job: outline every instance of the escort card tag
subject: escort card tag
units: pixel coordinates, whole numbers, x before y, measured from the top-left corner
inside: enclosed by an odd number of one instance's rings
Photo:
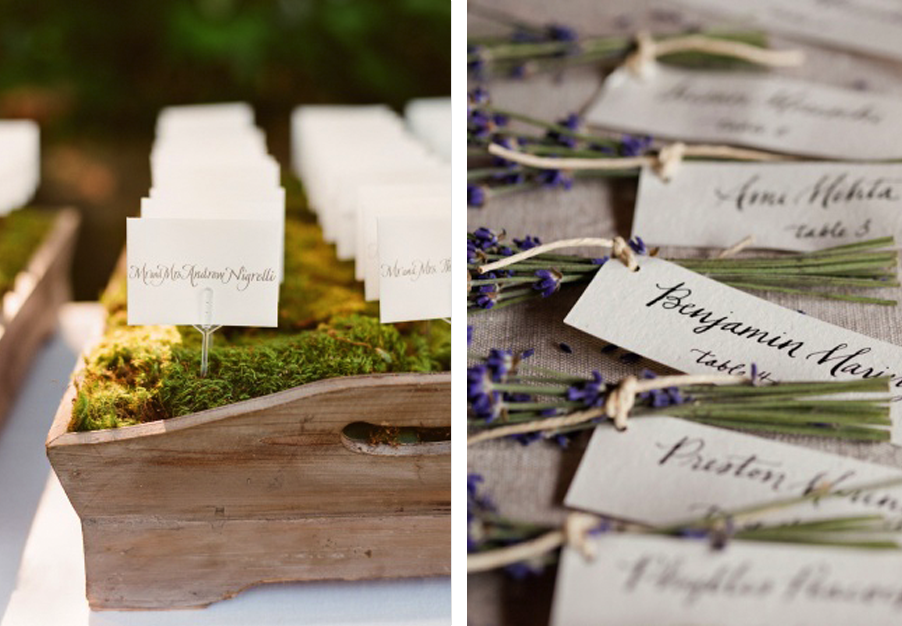
[[[451,317],[451,221],[449,216],[398,216],[381,216],[377,223],[380,272],[380,320],[384,323]]]
[[[128,323],[132,325],[155,324],[189,325],[200,324],[273,327],[277,325],[279,286],[279,224],[275,221],[128,218],[127,222],[128,308]]]
[[[902,150],[898,137],[902,134],[902,101],[897,97],[858,92],[786,78],[708,72],[702,73],[656,66],[650,76],[641,79],[621,68],[610,75],[599,97],[587,110],[586,119],[591,124],[675,139],[745,145],[787,153],[848,160],[901,158]]]
[[[565,320],[566,324],[686,373],[725,373],[749,376],[751,363],[757,364],[762,380],[840,380],[892,376],[891,390],[895,401],[902,399],[902,348],[846,330],[737,290],[658,258],[640,257],[638,272],[631,272],[619,261],[613,260],[602,266]],[[902,443],[902,403],[896,402],[890,410],[893,419],[892,442]]]
[[[592,540],[597,555],[591,562],[574,549],[564,549],[557,577],[551,624],[562,626],[613,624],[620,626],[709,626],[826,625],[845,626],[852,624],[888,625],[902,623],[902,559],[897,552],[817,547],[758,542],[733,541],[723,550],[713,550],[706,541],[660,537],[602,535]]]
[[[818,42],[837,45],[848,49],[902,61],[902,6],[892,0],[847,0],[835,1],[813,0],[747,0],[741,3],[731,3],[720,0],[681,0],[680,4],[721,13],[727,12],[743,20],[745,27],[757,27],[793,35]]]
[[[890,529],[902,531],[902,485],[864,492],[859,488],[902,477],[898,470],[744,434],[669,417],[642,417],[631,420],[628,431],[620,432],[606,425],[596,429],[565,498],[565,505],[617,518],[657,525],[669,525],[708,515],[806,495],[827,482],[844,495],[809,502],[771,512],[754,519],[787,522],[835,517],[878,514],[885,516]]]
[[[632,233],[655,245],[727,247],[749,235],[754,236],[754,247],[802,251],[812,251],[889,235],[902,235],[902,165],[835,163],[696,163],[686,162],[668,183],[647,168],[641,173]]]

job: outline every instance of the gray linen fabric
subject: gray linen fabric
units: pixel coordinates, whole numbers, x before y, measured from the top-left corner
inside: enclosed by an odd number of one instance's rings
[[[498,198],[482,209],[467,211],[470,230],[480,226],[506,230],[512,236],[535,235],[548,242],[567,237],[629,235],[636,179],[579,180],[571,191],[545,190]],[[561,322],[583,289],[578,285],[547,300],[470,317],[474,330],[470,353],[483,356],[492,347],[520,350],[536,348],[535,364],[584,374],[598,368],[606,378],[616,379],[647,367],[661,373],[669,370],[646,360],[630,367],[599,351],[605,343],[566,326]],[[540,522],[559,523],[567,512],[560,504],[588,440],[584,434],[566,451],[544,442],[525,447],[510,441],[492,441],[468,450],[468,469],[485,475],[485,489],[507,516]],[[665,4],[631,0],[602,1],[594,0],[484,0],[479,3],[537,23],[555,22],[575,26],[582,34],[633,33],[642,28],[658,33],[699,25],[730,25],[729,21],[712,19]],[[553,570],[536,579],[518,583],[493,572],[468,577],[468,623],[474,626],[501,624],[547,624],[554,581]],[[561,77],[539,76],[523,81],[495,80],[488,84],[495,104],[552,120],[583,108],[596,92],[602,79],[595,70],[577,69]],[[780,37],[771,37],[774,46],[806,49],[809,58],[802,68],[780,71],[815,81],[885,93],[902,93],[902,65],[810,45]],[[767,299],[865,335],[902,345],[902,309],[821,301],[789,296],[768,295]],[[797,437],[779,437],[794,444],[902,468],[902,450],[888,444],[862,444],[831,442]],[[470,12],[469,35],[498,33],[497,25]],[[696,256],[704,251],[688,249],[664,249],[664,256]],[[574,348],[574,354],[564,354],[557,346],[564,341]]]

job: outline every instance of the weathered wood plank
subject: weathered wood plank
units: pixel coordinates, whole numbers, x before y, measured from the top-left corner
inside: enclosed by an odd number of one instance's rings
[[[62,209],[59,214],[48,236],[31,258],[27,267],[17,276],[12,290],[3,295],[2,309],[0,309],[0,421],[2,421],[14,401],[18,390],[26,376],[38,347],[55,329],[59,307],[71,298],[70,268],[80,221],[79,213],[74,209]]]
[[[87,594],[92,609],[169,609],[202,607],[261,583],[337,579],[347,580],[450,575],[450,519],[448,515],[432,516],[407,515],[400,517],[341,517],[328,519],[228,520],[205,522],[178,522],[147,520],[124,523],[110,519],[84,521],[83,530],[86,544],[95,547],[86,554]]]

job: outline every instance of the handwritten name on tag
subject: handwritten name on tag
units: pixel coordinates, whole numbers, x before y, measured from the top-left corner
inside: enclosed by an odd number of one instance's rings
[[[898,401],[902,394],[902,348],[849,331],[747,294],[658,258],[641,258],[639,271],[631,272],[621,263],[612,260],[601,268],[565,320],[566,324],[686,373],[726,373],[749,376],[751,364],[757,364],[763,380],[840,380],[892,376],[891,390]],[[902,443],[902,403],[896,402],[890,411],[893,419],[892,442]]]
[[[444,216],[384,216],[379,218],[377,223],[380,275],[380,318],[383,323],[451,317],[451,235],[450,216]]]
[[[862,487],[902,477],[898,470],[757,437],[668,417],[645,417],[633,419],[625,433],[605,426],[596,429],[565,499],[565,505],[615,517],[657,525],[666,525],[725,511],[733,511],[767,502],[807,495],[827,482],[842,495],[775,510],[755,519],[788,522],[843,516],[879,514],[885,516],[888,529],[902,530],[902,485],[866,491]]]
[[[752,234],[756,247],[788,250],[809,251],[890,235],[902,235],[902,165],[837,163],[684,163],[675,177],[666,182],[649,170],[642,171],[632,232],[654,245],[727,247]]]
[[[189,325],[200,324],[273,327],[277,325],[279,285],[279,225],[276,221],[128,218],[127,226],[128,323],[132,325],[155,324]]]
[[[745,145],[788,153],[849,160],[902,158],[902,145],[896,140],[902,131],[902,101],[895,97],[853,91],[786,78],[679,70],[658,66],[650,77],[638,78],[624,70],[618,70],[609,77],[599,98],[590,106],[585,118],[592,124],[671,138]]]
[[[835,1],[813,0],[795,0],[788,2],[777,0],[750,0],[740,3],[730,3],[719,0],[680,0],[680,4],[721,13],[727,12],[741,18],[747,26],[753,23],[766,29],[798,36],[809,40],[842,46],[848,49],[902,61],[902,7],[891,0],[847,0]]]
[[[897,552],[782,545],[769,543],[734,541],[721,551],[712,550],[706,541],[670,538],[610,535],[593,539],[597,555],[591,562],[573,549],[564,549],[557,579],[551,622],[558,626],[613,624],[620,626],[751,625],[803,625],[896,624],[902,622],[902,561]]]

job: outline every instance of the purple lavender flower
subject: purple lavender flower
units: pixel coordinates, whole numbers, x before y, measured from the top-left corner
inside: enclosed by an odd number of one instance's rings
[[[602,256],[604,257],[590,259],[591,263],[596,265],[603,266],[606,262],[610,260],[610,256]]]
[[[489,103],[490,99],[489,92],[485,88],[481,87],[476,87],[469,95],[469,101],[476,105],[480,105]]]
[[[549,270],[541,269],[535,271],[535,275],[539,279],[533,283],[532,288],[541,292],[542,297],[549,297],[559,290],[563,275],[558,271],[553,269]]]
[[[524,251],[536,247],[541,244],[541,240],[537,237],[526,235],[524,239],[513,239],[513,241],[521,251]]]
[[[564,134],[557,130],[553,129],[549,129],[546,133],[547,138],[569,148],[575,147],[577,143],[576,139],[568,134]],[[578,129],[581,121],[579,116],[575,113],[570,113],[566,118],[558,120],[556,124],[574,132]]]
[[[573,348],[568,344],[564,342],[560,342],[559,345],[559,349],[563,352],[568,354],[572,354],[573,352]]]
[[[573,177],[564,174],[561,170],[553,169],[546,170],[541,170],[536,179],[544,186],[550,188],[555,188],[560,187],[566,190],[571,190],[573,183]]]
[[[485,227],[479,227],[472,233],[475,244],[478,249],[485,251],[499,243],[499,234]]]
[[[472,341],[473,330],[473,326],[468,324],[467,329],[467,343],[468,347],[471,343]]]
[[[597,371],[592,371],[592,379],[575,383],[569,386],[566,393],[566,399],[569,401],[581,402],[585,408],[599,407],[603,405],[605,398],[604,393],[606,389],[602,375]]]
[[[467,67],[468,71],[472,73],[474,77],[480,80],[484,77],[486,65],[484,57],[482,53],[483,51],[481,46],[472,45],[468,45],[467,50],[468,57],[471,55],[476,55],[474,59],[468,61]]]
[[[467,184],[467,206],[480,208],[485,205],[486,197],[486,191],[484,187],[479,185]]]
[[[476,299],[476,305],[481,308],[488,310],[494,307],[499,294],[497,288],[492,285],[484,285],[479,288],[478,292],[479,294]]]
[[[621,137],[621,155],[626,157],[639,156],[645,153],[651,146],[653,141],[651,136],[637,136],[626,134]]]
[[[497,382],[502,382],[508,374],[514,369],[516,362],[512,352],[508,350],[491,349],[489,355],[485,360],[485,364],[491,374],[492,381]]]
[[[629,240],[628,243],[629,247],[633,250],[634,253],[641,255],[647,255],[648,251],[647,247],[641,237],[637,236],[634,238]]]
[[[554,41],[570,42],[574,42],[578,40],[578,36],[575,29],[560,24],[552,23],[547,26],[546,30],[549,38]]]
[[[467,399],[474,416],[489,423],[495,420],[500,414],[502,408],[498,392],[493,389],[490,372],[486,366],[481,364],[468,368],[467,378]]]

